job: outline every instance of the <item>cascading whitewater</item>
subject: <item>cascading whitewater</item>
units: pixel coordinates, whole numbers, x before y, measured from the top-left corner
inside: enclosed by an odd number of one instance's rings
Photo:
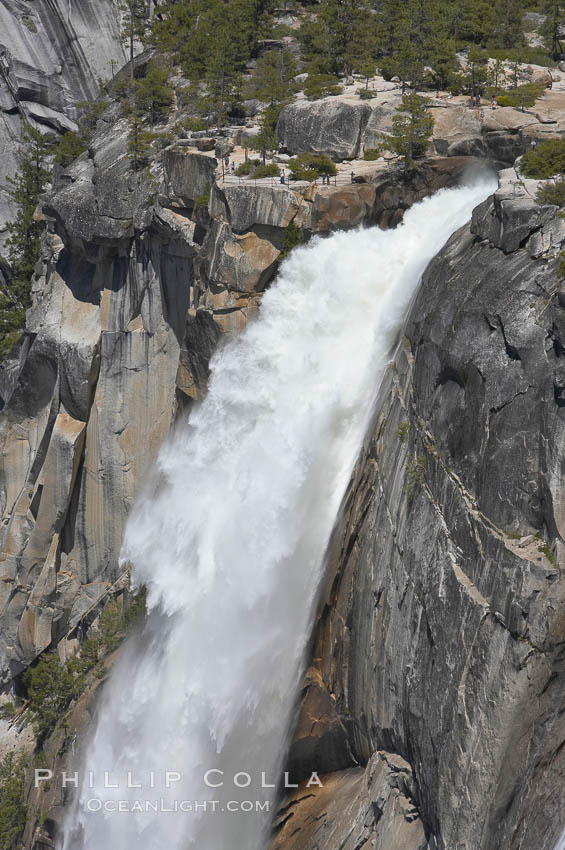
[[[290,718],[302,672],[303,660],[325,550],[370,417],[373,399],[417,282],[429,260],[494,187],[491,178],[471,187],[443,191],[412,208],[396,231],[366,230],[337,234],[294,251],[263,300],[259,318],[214,356],[208,396],[162,447],[153,478],[129,518],[121,557],[134,563],[133,583],[147,586],[149,615],[141,633],[126,645],[106,687],[83,762],[79,788],[65,820],[63,850],[181,850],[257,850],[266,846],[275,788],[283,761]]]

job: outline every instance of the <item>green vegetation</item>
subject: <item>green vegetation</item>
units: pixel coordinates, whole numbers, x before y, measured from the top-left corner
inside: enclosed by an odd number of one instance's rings
[[[271,25],[271,0],[177,0],[166,0],[159,4],[159,15],[154,18],[152,33],[157,48],[170,53],[174,62],[179,63],[186,77],[194,83],[194,100],[200,99],[205,113],[213,112],[218,122],[224,118],[230,106],[240,100],[241,88],[241,73],[246,62],[257,53],[259,39],[269,34]]]
[[[248,176],[252,171],[254,167],[252,161],[246,160],[238,165],[235,170],[235,174],[240,177],[244,176]]]
[[[101,661],[105,655],[115,650],[129,628],[144,616],[146,595],[144,587],[133,597],[129,607],[125,611],[121,603],[116,600],[109,601],[100,614],[97,631],[93,635],[82,642],[79,653],[62,663],[56,652],[45,653],[23,674],[23,682],[26,688],[29,701],[29,710],[35,732],[40,741],[50,734],[69,708],[72,701],[80,696],[86,685],[89,672],[103,673]]]
[[[565,206],[565,178],[561,178],[555,182],[542,185],[537,189],[536,200],[540,205],[551,205],[553,204],[561,207]]]
[[[405,420],[400,425],[397,432],[398,438],[402,443],[406,442],[410,429],[410,423]]]
[[[287,257],[295,247],[305,243],[306,239],[306,235],[302,229],[292,222],[290,222],[285,229],[285,237],[284,248],[280,255],[279,260],[280,261]]]
[[[17,850],[21,847],[20,840],[26,824],[27,812],[25,800],[25,773],[27,765],[25,754],[17,757],[12,753],[8,753],[0,762],[0,847],[4,850]]]
[[[169,82],[169,71],[163,61],[159,59],[154,59],[149,64],[146,75],[136,83],[134,96],[136,109],[153,124],[165,119],[173,100],[173,89]]]
[[[546,16],[542,31],[546,44],[554,59],[558,59],[563,51],[563,45],[561,35],[565,22],[565,7],[562,0],[541,0],[541,7],[540,11]]]
[[[85,138],[81,133],[77,133],[73,131],[68,131],[61,137],[55,153],[54,162],[64,167],[68,166],[82,153],[86,150],[88,146]]]
[[[78,695],[78,683],[75,679],[74,671],[69,662],[62,664],[55,652],[44,654],[34,666],[29,668],[24,675],[23,680],[26,687],[30,704],[29,710],[31,714],[34,730],[38,738],[42,739],[53,730],[57,722],[67,709],[73,697]]]
[[[297,87],[294,78],[298,71],[293,53],[288,49],[268,51],[258,59],[255,73],[248,85],[245,93],[247,98],[257,98],[265,102],[282,104],[290,99]]]
[[[390,150],[403,160],[405,169],[411,168],[415,159],[425,154],[433,129],[433,119],[426,108],[426,99],[414,94],[403,96],[401,105],[393,117],[391,134],[383,135],[383,144]]]
[[[7,178],[11,188],[9,194],[16,207],[15,219],[8,223],[8,258],[12,273],[7,285],[0,290],[0,356],[5,356],[17,341],[25,326],[25,312],[31,305],[31,281],[40,252],[41,225],[34,216],[39,199],[49,180],[48,158],[52,150],[52,138],[43,136],[38,130],[26,125],[22,131],[20,145],[18,149],[19,171],[14,178]]]
[[[194,208],[197,209],[207,208],[209,204],[210,198],[210,192],[201,195],[194,199]]]
[[[10,719],[14,715],[16,711],[16,707],[13,702],[9,701],[11,702],[7,702],[0,706],[0,717],[4,719]]]
[[[119,7],[124,14],[125,22],[122,33],[122,40],[128,47],[129,53],[130,79],[134,80],[134,53],[136,40],[143,40],[148,25],[149,5],[145,0],[123,0]]]
[[[546,556],[552,565],[556,567],[557,563],[552,551],[546,542],[538,547],[538,551]]]
[[[413,498],[418,489],[422,487],[426,479],[426,457],[423,455],[416,457],[406,465],[406,482],[405,487],[406,493],[409,499]]]
[[[143,121],[141,116],[135,108],[129,116],[128,137],[128,156],[131,161],[133,170],[137,172],[143,170],[149,163],[151,144],[153,140],[153,134],[143,128]]]
[[[365,161],[372,161],[376,160],[380,158],[381,154],[380,150],[375,148],[369,148],[365,149],[363,157]]]
[[[329,96],[334,96],[340,94],[342,90],[337,77],[329,74],[315,74],[308,77],[304,85],[304,93],[308,99],[312,100],[319,99]]]
[[[315,181],[321,174],[334,176],[337,171],[335,164],[329,158],[322,154],[302,153],[290,160],[289,167],[292,179],[297,180]]]
[[[454,88],[458,91],[475,91],[459,68],[455,51],[468,49],[471,62],[480,54],[500,60],[513,59],[519,52],[521,62],[548,64],[549,54],[542,49],[528,47],[525,40],[523,14],[525,10],[522,0],[381,0],[378,4],[370,0],[321,0],[313,12],[310,5],[302,15],[302,24],[298,34],[308,71],[312,74],[344,74],[348,76],[355,72],[368,76],[372,75],[376,63],[386,79],[397,75],[405,86]],[[547,14],[544,33],[549,48],[556,58],[561,50],[559,35],[563,19],[563,8],[559,0],[541,0],[528,5]]]
[[[101,96],[96,101],[86,101],[80,102],[76,105],[80,112],[79,125],[81,135],[88,139],[92,135],[96,128],[97,123],[103,113],[111,103],[101,92]]]
[[[203,131],[207,129],[206,122],[202,119],[194,117],[188,117],[179,122],[176,126],[179,129],[183,129],[189,132],[196,132]]]
[[[146,129],[146,124],[154,125],[165,121],[174,97],[174,91],[169,82],[169,71],[161,58],[155,58],[148,65],[145,76],[138,80],[130,80],[123,78],[116,80],[113,86],[114,95],[120,100],[123,113],[127,116],[129,125],[128,134],[128,154],[134,171],[139,171],[145,168],[149,161],[151,144],[160,137]]]
[[[565,138],[555,138],[539,142],[534,149],[527,151],[520,160],[520,171],[525,177],[537,179],[546,179],[555,175],[565,173]]]
[[[537,541],[539,541],[538,551],[542,554],[544,554],[553,566],[557,566],[557,563],[549,544],[544,541],[541,532],[537,532],[535,536]]]
[[[269,163],[271,164],[260,165],[256,167],[252,175],[254,179],[261,179],[271,177],[280,177],[280,170],[278,166],[273,163]]]
[[[544,83],[529,83],[517,87],[497,96],[497,102],[499,106],[509,106],[522,109],[528,108],[534,105],[536,100],[543,95],[545,88]]]

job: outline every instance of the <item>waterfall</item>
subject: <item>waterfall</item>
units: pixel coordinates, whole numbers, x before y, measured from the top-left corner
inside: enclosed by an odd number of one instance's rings
[[[147,586],[149,615],[141,632],[125,644],[105,688],[79,772],[79,785],[64,824],[63,850],[186,850],[259,850],[266,846],[277,786],[282,773],[290,718],[303,672],[303,662],[325,550],[370,418],[376,392],[419,278],[428,262],[495,186],[487,179],[471,187],[443,191],[413,207],[394,231],[367,229],[333,235],[293,251],[263,299],[258,319],[213,356],[208,396],[162,447],[152,478],[130,514],[121,557],[133,563],[133,584]]]

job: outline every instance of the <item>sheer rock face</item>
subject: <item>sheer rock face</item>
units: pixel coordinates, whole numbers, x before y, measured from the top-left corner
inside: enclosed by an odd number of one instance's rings
[[[327,771],[354,794],[325,806],[322,793],[307,801],[305,788],[287,803],[294,833],[273,846],[315,850],[321,829],[346,834],[369,797],[374,803],[363,824],[370,834],[351,847],[387,848],[387,827],[396,823],[374,796],[370,783],[376,755],[402,757],[412,780],[404,792],[416,811],[431,847],[443,850],[551,850],[560,833],[565,769],[565,679],[563,668],[565,582],[563,576],[565,525],[562,472],[565,460],[563,367],[565,312],[555,269],[565,229],[554,208],[536,207],[520,187],[517,196],[508,197],[513,175],[505,174],[499,192],[476,211],[472,225],[458,231],[428,269],[406,324],[405,334],[381,388],[373,424],[348,493],[341,524],[334,535],[295,744],[290,755],[290,769],[303,777]],[[420,834],[393,846],[420,849]]]
[[[261,191],[232,202],[238,233],[218,210],[207,211],[194,203],[214,179],[216,160],[204,155],[169,148],[151,167],[151,174],[133,172],[127,154],[127,124],[111,106],[100,121],[89,150],[58,176],[57,190],[45,201],[42,212],[46,225],[40,266],[33,282],[33,307],[28,313],[26,334],[2,368],[0,385],[3,413],[0,423],[0,507],[2,514],[0,569],[0,682],[7,683],[49,645],[63,644],[93,620],[107,596],[124,587],[126,566],[118,562],[124,524],[134,498],[176,416],[185,411],[205,393],[209,360],[223,332],[237,333],[257,309],[264,288],[275,273],[286,226],[304,202],[302,196],[265,198]]]
[[[279,138],[290,153],[311,152],[325,155],[337,160],[353,159],[360,153],[361,139],[372,109],[364,103],[351,104],[329,98],[321,101],[297,101],[284,108],[279,118],[277,129]]]
[[[120,37],[120,14],[118,0],[81,0],[75,3],[64,0],[36,0],[32,3],[21,0],[0,0],[0,152],[0,239],[4,223],[12,217],[13,209],[7,191],[6,177],[14,174],[17,167],[15,156],[22,118],[43,131],[63,132],[76,127],[76,103],[93,98],[98,93],[99,81],[108,79],[124,64],[125,56]]]
[[[484,104],[479,110],[464,104],[429,99],[430,113],[434,119],[432,149],[440,156],[458,157],[467,156],[488,158],[502,165],[510,165],[529,148],[533,139],[541,140],[562,135],[565,127],[563,120],[563,103],[552,95],[539,101],[535,113],[508,107],[494,109]],[[402,100],[400,86],[396,91],[387,92],[384,100],[378,103],[372,102],[350,103],[341,99],[328,98],[320,101],[298,101],[289,105],[282,110],[277,127],[278,137],[291,154],[309,152],[324,154],[337,161],[357,159],[365,150],[377,148],[382,144],[382,135],[392,130],[392,119]]]
[[[436,162],[406,181],[392,170],[375,183],[300,192],[281,186],[212,186],[208,208],[194,202],[208,189],[215,175],[215,158],[173,147],[164,151],[151,165],[150,172],[135,173],[127,156],[127,124],[113,105],[100,120],[89,150],[57,176],[56,190],[42,205],[46,227],[40,268],[33,284],[33,306],[27,316],[27,332],[0,372],[2,470],[0,476],[2,527],[0,566],[0,681],[8,682],[49,645],[61,645],[95,617],[101,604],[125,581],[125,566],[118,563],[125,520],[138,489],[175,417],[205,394],[209,360],[222,334],[237,334],[257,311],[264,290],[276,272],[288,225],[293,222],[309,232],[328,232],[370,222],[395,223],[415,200],[458,180],[468,160]]]

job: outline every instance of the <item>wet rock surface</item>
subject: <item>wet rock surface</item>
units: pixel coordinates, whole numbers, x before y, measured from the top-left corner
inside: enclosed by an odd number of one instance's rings
[[[346,783],[361,810],[367,793],[358,766],[370,772],[376,756],[393,753],[405,762],[410,799],[430,846],[450,850],[552,850],[563,826],[558,805],[565,773],[563,705],[565,701],[563,606],[564,514],[561,475],[564,457],[561,347],[564,316],[555,264],[565,232],[553,208],[538,208],[526,194],[508,204],[509,173],[497,194],[477,210],[472,223],[456,234],[429,267],[407,321],[406,330],[380,392],[373,425],[348,493],[344,515],[333,539],[302,709],[290,763],[296,771],[336,771],[333,781]],[[318,828],[339,833],[343,823],[358,829],[350,795],[326,805],[300,791],[305,800],[289,799],[281,809],[294,815],[274,847],[320,847]],[[393,831],[396,819],[376,802],[363,824],[370,832],[350,846],[388,848],[383,817]],[[392,846],[421,848],[421,833]],[[412,810],[402,828],[414,823]]]

